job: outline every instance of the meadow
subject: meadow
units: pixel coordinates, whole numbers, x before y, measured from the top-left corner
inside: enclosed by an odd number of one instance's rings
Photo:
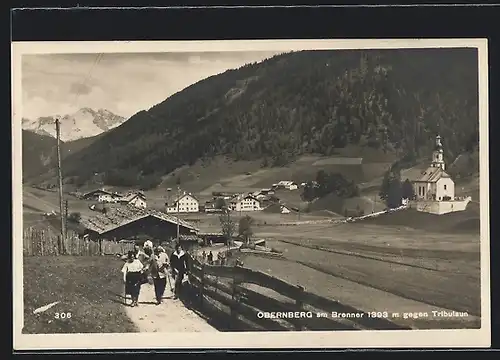
[[[480,279],[479,234],[444,234],[399,227],[384,227],[375,225],[345,224],[341,225],[306,225],[282,227],[279,232],[272,229],[257,228],[256,235],[266,239],[266,245],[283,252],[283,259],[273,259],[250,255],[243,256],[244,265],[303,286],[310,291],[368,311],[415,312],[430,312],[434,310],[451,310],[467,312],[469,316],[465,318],[434,319],[424,318],[410,323],[420,328],[478,327],[480,312]]]
[[[107,257],[41,256],[43,257],[24,257],[23,261],[24,333],[32,334],[49,333],[113,333],[134,332],[138,330],[125,313],[123,293],[124,289],[120,270],[123,264],[120,260]],[[33,314],[35,309],[57,301],[60,302],[43,313]],[[66,314],[65,318],[61,317],[62,313]]]

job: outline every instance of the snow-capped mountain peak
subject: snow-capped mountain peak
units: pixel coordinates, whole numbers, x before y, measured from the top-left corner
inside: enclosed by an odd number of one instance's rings
[[[112,129],[122,124],[126,119],[105,109],[100,109],[96,110],[85,107],[72,114],[60,116],[60,124],[61,140],[64,142],[95,136]],[[22,128],[40,134],[45,135],[56,136],[55,124],[55,120],[58,115],[40,117],[35,120],[22,118]]]

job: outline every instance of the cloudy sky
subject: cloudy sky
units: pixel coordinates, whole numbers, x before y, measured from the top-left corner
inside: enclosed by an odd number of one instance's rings
[[[198,53],[105,54],[100,58],[94,54],[23,55],[22,63],[23,117],[35,119],[41,116],[61,115],[70,114],[83,107],[89,107],[95,109],[103,108],[125,117],[129,117],[141,110],[147,109],[186,87],[205,78],[248,63],[261,61],[276,54],[269,52],[204,52]]]

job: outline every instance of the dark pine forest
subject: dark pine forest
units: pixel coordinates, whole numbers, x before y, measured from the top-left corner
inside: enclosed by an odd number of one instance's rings
[[[308,51],[288,53],[207,78],[177,93],[148,110],[137,113],[121,126],[102,135],[89,146],[64,158],[65,177],[71,177],[76,183],[85,183],[98,172],[109,185],[129,185],[147,184],[147,188],[159,184],[160,177],[183,165],[225,154],[235,160],[261,160],[263,166],[283,166],[302,154],[311,153],[334,155],[347,145],[376,149],[394,153],[410,162],[418,158],[433,146],[434,136],[438,131],[443,136],[447,159],[452,161],[457,155],[474,149],[478,143],[478,67],[476,49],[424,49],[426,50]]]

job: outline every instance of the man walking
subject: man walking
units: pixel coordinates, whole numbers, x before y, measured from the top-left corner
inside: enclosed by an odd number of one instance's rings
[[[172,268],[172,273],[174,277],[175,282],[174,289],[174,299],[179,298],[180,290],[184,276],[187,272],[188,268],[187,259],[187,255],[181,248],[180,244],[175,244],[175,250],[172,254],[170,260],[170,264]]]
[[[152,274],[153,278],[154,290],[155,288],[156,303],[157,305],[161,304],[164,292],[166,287],[167,277],[168,276],[167,269],[169,265],[169,261],[168,257],[163,248],[160,246],[155,249],[155,260],[154,273]]]

